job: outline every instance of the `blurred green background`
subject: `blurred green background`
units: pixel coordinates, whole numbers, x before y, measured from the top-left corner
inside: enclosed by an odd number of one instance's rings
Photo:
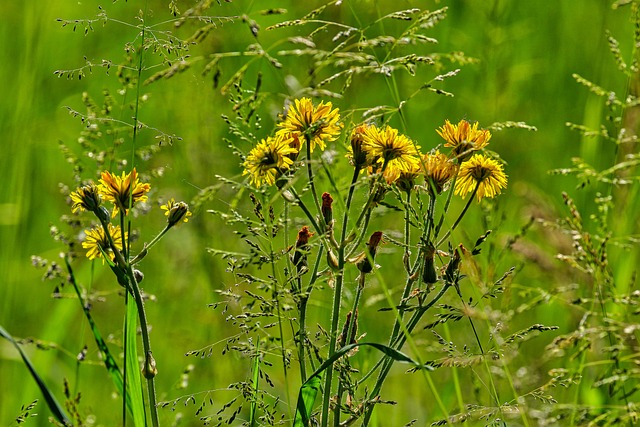
[[[603,117],[601,102],[571,77],[574,72],[610,90],[624,93],[626,83],[607,48],[606,29],[620,40],[623,54],[631,51],[629,36],[633,30],[627,9],[615,10],[604,0],[561,1],[447,0],[432,2],[348,0],[330,10],[333,17],[353,24],[355,15],[364,22],[391,8],[449,8],[447,18],[428,33],[439,41],[438,46],[417,46],[418,53],[460,51],[479,60],[439,86],[456,97],[423,93],[406,105],[406,132],[427,149],[439,143],[435,130],[447,119],[479,121],[481,126],[509,120],[527,122],[539,131],[510,130],[494,133],[491,146],[508,162],[509,187],[499,204],[504,217],[497,239],[516,232],[527,222],[535,201],[551,213],[562,207],[561,191],[570,191],[584,207],[592,196],[575,191],[575,180],[546,174],[549,169],[569,166],[571,157],[581,155],[598,167],[611,163],[613,148],[598,140],[581,140],[579,133],[568,131],[565,121],[598,126]],[[83,393],[82,404],[97,415],[99,425],[116,425],[118,418],[118,401],[102,402],[113,390],[102,366],[83,366],[76,372],[75,356],[86,343],[95,362],[95,348],[75,298],[52,299],[54,283],[41,281],[42,272],[31,267],[32,254],[56,261],[63,246],[50,238],[50,229],[68,209],[58,183],[73,186],[72,173],[59,148],[59,140],[72,147],[84,125],[66,112],[65,105],[82,111],[81,95],[84,91],[99,101],[103,90],[117,91],[115,72],[96,67],[81,80],[54,77],[54,70],[71,69],[103,59],[122,61],[124,43],[135,39],[136,28],[98,20],[85,36],[81,24],[75,32],[55,20],[96,17],[98,2],[3,2],[2,6],[0,81],[3,89],[0,104],[0,129],[4,147],[0,160],[0,234],[1,248],[0,323],[15,336],[59,344],[61,349],[38,350],[34,344],[23,347],[50,386],[62,396],[62,378],[68,378]],[[157,298],[148,304],[148,316],[153,327],[151,338],[159,368],[158,387],[162,401],[193,392],[223,387],[250,371],[249,362],[231,357],[184,358],[186,352],[219,341],[229,334],[222,314],[206,306],[217,298],[212,291],[230,286],[222,263],[205,252],[205,248],[237,245],[233,231],[204,210],[222,209],[232,195],[222,191],[195,213],[191,221],[168,235],[144,264],[145,290]],[[164,173],[152,181],[154,198],[193,200],[200,189],[216,183],[215,174],[231,176],[241,173],[238,162],[221,138],[229,136],[220,114],[231,114],[229,101],[212,84],[211,76],[201,77],[202,63],[177,76],[143,88],[150,98],[141,111],[141,121],[184,139],[164,149],[147,164],[138,164],[138,170],[162,167]],[[46,425],[47,411],[39,393],[14,349],[0,340],[0,425],[10,425],[22,405],[41,398],[37,412],[42,415],[26,425]],[[299,18],[321,2],[235,1],[212,6],[210,14],[224,16],[247,16],[260,24],[259,41],[267,47],[286,35],[304,34],[310,29],[292,28],[265,32],[265,27],[281,20]],[[103,333],[118,342],[122,319],[121,301],[113,295],[110,273],[98,263],[79,262],[75,268],[82,283],[101,290],[110,298],[92,308]],[[415,379],[415,386],[407,385],[401,369],[389,384],[388,394],[401,403],[387,425],[401,425],[412,418],[431,419],[429,405],[408,396],[425,396],[423,381]],[[239,51],[255,41],[242,18],[220,23],[201,46],[193,46],[193,53]],[[333,101],[341,110],[394,103],[384,78],[378,76],[355,81],[346,98]],[[267,90],[287,91],[281,83],[289,73],[304,82],[306,69],[290,68],[297,60],[285,59],[281,71],[260,64]],[[542,272],[537,265],[523,265],[514,281],[534,286],[552,286],[561,273]],[[130,23],[145,5],[137,0],[104,5],[110,18]],[[168,1],[148,1],[148,24],[158,24],[170,20]],[[145,217],[141,240],[150,240],[165,221],[158,209]],[[564,325],[574,322],[561,311],[546,311],[530,322]],[[397,81],[403,98],[424,82],[400,73]],[[178,389],[183,371],[188,364],[196,365],[187,391]],[[285,16],[262,16],[258,11],[272,7],[287,8]],[[232,60],[224,64],[223,82],[243,62]],[[151,132],[141,132],[141,144],[151,146],[156,143]],[[500,260],[499,270],[520,262],[518,258]],[[176,32],[185,38],[196,28],[187,26]],[[192,2],[178,1],[178,7],[184,12]],[[281,99],[273,97],[270,108],[281,106]],[[246,82],[250,85],[257,69],[251,69]],[[264,137],[274,124],[264,121]],[[181,409],[190,422],[193,410]],[[176,415],[165,410],[161,417],[171,419]],[[401,416],[403,409],[415,411],[412,416]],[[371,329],[369,338],[383,337]],[[127,159],[126,144],[120,154]],[[150,52],[148,61],[158,60]]]

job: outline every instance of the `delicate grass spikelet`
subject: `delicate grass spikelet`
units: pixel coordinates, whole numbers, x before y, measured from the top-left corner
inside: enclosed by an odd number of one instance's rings
[[[342,127],[339,123],[340,116],[339,109],[332,109],[332,102],[321,102],[315,108],[310,98],[295,99],[292,105],[290,105],[285,119],[277,125],[281,128],[276,134],[285,136],[288,134],[300,139],[301,143],[303,135],[309,141],[311,152],[318,146],[323,151],[326,146],[326,142],[333,141],[340,135]]]
[[[251,183],[258,187],[265,183],[268,185],[273,185],[278,177],[293,164],[293,160],[289,157],[297,153],[296,148],[291,144],[294,138],[289,134],[276,134],[276,136],[261,140],[256,147],[249,152],[243,165],[245,168],[242,175],[250,175]]]
[[[455,194],[465,197],[469,193],[474,191],[478,201],[485,197],[492,198],[501,193],[501,190],[507,186],[507,177],[503,170],[502,165],[495,160],[489,158],[483,155],[477,154],[461,164],[455,187]]]

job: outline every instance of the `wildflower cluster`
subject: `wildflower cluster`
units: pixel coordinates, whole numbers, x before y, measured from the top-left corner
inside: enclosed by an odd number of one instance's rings
[[[486,197],[492,198],[500,194],[508,183],[502,164],[480,152],[488,145],[491,135],[488,130],[478,129],[478,124],[462,120],[457,125],[447,121],[436,131],[445,141],[444,147],[450,147],[451,151],[447,156],[435,148],[426,154],[421,154],[420,145],[390,126],[379,127],[373,124],[361,124],[353,128],[350,135],[350,144],[347,148],[347,159],[358,170],[366,170],[371,174],[382,174],[387,184],[396,184],[400,189],[408,191],[413,188],[418,177],[423,176],[425,180],[424,186],[430,194],[437,195],[443,192],[450,181],[456,176],[455,194],[464,197],[471,192],[479,201]],[[279,178],[292,169],[304,142],[308,144],[310,154],[317,147],[324,151],[327,142],[336,141],[342,130],[338,108],[333,109],[331,103],[320,102],[316,107],[308,97],[293,101],[284,120],[277,124],[278,130],[275,135],[259,142],[248,154],[243,164],[244,168],[243,175],[248,175],[252,184],[258,187],[264,184],[273,186]]]
[[[73,213],[88,211],[94,213],[100,222],[99,226],[85,230],[85,239],[82,243],[83,248],[87,249],[86,256],[91,260],[103,257],[103,261],[108,260],[113,263],[116,259],[116,254],[120,254],[124,248],[123,244],[127,239],[127,233],[122,229],[123,219],[120,225],[112,225],[110,220],[120,213],[122,220],[136,203],[146,202],[148,198],[147,194],[150,190],[150,184],[141,182],[135,168],[129,174],[123,173],[119,176],[108,171],[103,171],[98,185],[91,183],[81,186],[70,194]],[[167,226],[152,243],[157,242],[162,235],[170,228],[182,221],[187,222],[191,214],[188,205],[184,202],[175,202],[173,198],[160,208],[164,210],[167,217]],[[113,206],[111,214],[102,206],[102,202],[110,202]]]
[[[284,271],[287,278],[283,283],[273,285],[273,289],[289,288],[298,313],[296,317],[299,327],[295,339],[301,378],[305,381],[312,381],[305,369],[316,364],[312,357],[320,351],[308,341],[305,321],[308,302],[322,274],[331,274],[334,295],[331,319],[327,327],[329,342],[327,360],[353,356],[360,344],[357,325],[360,300],[370,276],[377,274],[380,246],[393,239],[381,230],[369,231],[372,213],[391,193],[402,203],[404,214],[403,266],[406,274],[402,296],[397,306],[399,313],[392,328],[388,349],[366,378],[379,369],[377,380],[366,388],[359,405],[376,400],[394,359],[388,355],[401,349],[407,337],[427,310],[443,297],[448,289],[455,289],[462,298],[459,282],[465,277],[459,273],[464,260],[478,253],[467,250],[462,243],[447,241],[474,201],[498,196],[507,187],[507,177],[499,160],[484,153],[492,135],[489,130],[479,128],[479,124],[461,120],[456,125],[448,121],[435,132],[445,141],[425,153],[419,143],[386,124],[362,123],[352,126],[347,137],[346,157],[353,168],[353,176],[345,197],[339,205],[343,215],[336,215],[333,209],[334,194],[316,192],[317,176],[321,162],[313,160],[316,148],[322,151],[341,136],[343,129],[339,112],[330,102],[315,104],[308,98],[292,101],[284,118],[277,124],[275,135],[262,140],[245,156],[243,175],[248,176],[250,184],[257,187],[276,186],[286,203],[292,203],[301,209],[309,224],[298,228],[295,244],[281,251],[290,254]],[[374,406],[356,407],[355,387],[349,378],[354,374],[346,360],[326,365],[321,420],[327,426],[330,408],[342,408],[354,418],[362,417],[366,426]],[[349,280],[345,270],[355,268],[357,286],[350,310],[344,316],[339,313],[344,302],[342,290]],[[469,200],[453,222],[443,221],[450,211],[453,194]],[[354,209],[354,194],[359,187],[367,190],[366,203],[359,209]],[[272,262],[272,272],[280,268],[270,248],[255,262]],[[298,406],[296,420],[308,425],[311,408]],[[335,191],[338,180],[324,164],[322,169]],[[306,169],[306,182],[303,187],[293,177],[301,169]],[[435,220],[436,203],[444,193],[447,199],[440,209],[441,217]],[[263,220],[262,205],[252,194],[256,214]],[[340,409],[334,409],[333,418],[336,424],[343,422]],[[409,319],[402,319],[411,301],[415,303]],[[310,274],[309,285],[303,286],[301,276]],[[275,235],[270,230],[264,237],[272,242]],[[430,293],[439,285],[441,290],[429,300]],[[337,391],[331,387],[334,375],[338,382]],[[252,249],[259,250],[261,244],[253,242]],[[317,250],[321,252],[314,257],[309,255]],[[316,211],[307,202],[311,198]],[[417,229],[417,239],[411,229]],[[446,241],[449,251],[443,251]],[[423,196],[429,203],[422,203]]]
[[[154,378],[157,374],[156,363],[152,354],[143,299],[139,284],[145,276],[135,267],[148,253],[149,249],[159,241],[168,230],[182,222],[187,222],[191,215],[188,204],[171,199],[161,207],[167,217],[167,222],[163,230],[135,256],[131,255],[129,235],[125,230],[125,219],[136,204],[147,201],[151,187],[149,183],[141,182],[135,167],[130,173],[123,173],[119,176],[108,171],[102,172],[98,185],[91,182],[82,186],[70,194],[73,213],[86,211],[93,212],[100,224],[86,230],[82,247],[87,250],[86,255],[90,260],[101,258],[108,263],[119,284],[126,289],[125,303],[129,312],[130,306],[135,308],[139,321],[144,351],[144,361],[142,373],[147,382],[150,412],[153,425],[158,426]],[[111,221],[119,215],[119,225],[113,225]],[[102,203],[112,204],[111,214]],[[132,352],[135,360],[136,349],[129,348],[124,351]],[[105,357],[108,349],[101,347]]]

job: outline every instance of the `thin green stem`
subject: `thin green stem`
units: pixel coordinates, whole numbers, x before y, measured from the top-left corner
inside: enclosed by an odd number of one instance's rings
[[[399,334],[389,346],[400,351],[409,335],[417,325],[423,315],[435,304],[442,298],[450,286],[444,283],[443,286],[430,302],[419,308],[415,311],[405,326],[406,334]],[[393,364],[393,360],[388,357],[382,357],[371,370],[357,383],[360,384],[368,377],[382,364],[383,365],[372,390],[369,395],[369,400],[372,401],[377,397],[388,374]],[[373,411],[374,405],[367,407],[362,425],[367,426]]]
[[[344,342],[344,345],[352,344],[351,339],[354,330],[357,326],[356,321],[357,311],[360,299],[365,286],[366,274],[362,272],[358,278],[358,284],[351,312],[351,315],[345,329],[346,333],[343,338]],[[344,384],[340,381],[339,381],[335,412],[334,413],[334,427],[340,427],[340,407],[344,390]]]
[[[321,209],[314,182],[314,176],[312,167],[311,148],[311,140],[310,136],[305,133],[306,147],[306,152],[307,162],[306,160],[307,167],[307,171],[309,184],[313,200],[316,207],[317,213],[323,225],[323,228],[325,228],[324,219],[321,212]]]
[[[338,323],[340,315],[340,309],[343,281],[344,281],[345,251],[346,242],[345,241],[349,216],[353,195],[359,172],[359,168],[355,168],[348,194],[343,220],[340,242],[338,249],[338,267],[336,273],[336,282],[334,290],[334,296],[332,308],[330,336],[329,352],[328,357],[331,357],[336,350],[336,346]],[[322,427],[328,427],[329,409],[333,371],[333,366],[331,365],[326,369],[324,386],[322,412]]]
[[[143,346],[145,357],[145,367],[149,366],[152,353],[144,304],[140,290],[132,269],[131,265],[127,265],[127,272],[135,301],[137,307],[140,324]],[[156,404],[155,375],[146,375],[150,412],[153,426],[158,427],[159,424]]]
[[[448,191],[447,198],[444,205],[443,211],[438,222],[438,225],[435,227],[433,240],[436,240],[438,236],[444,221],[445,216],[448,212],[454,191],[455,186],[457,179],[457,172],[454,176]]]
[[[167,232],[171,227],[167,224],[164,229],[153,238],[152,241],[144,245],[143,250],[139,253],[131,260],[131,264],[134,265],[141,261],[147,254],[149,249],[155,245]]]
[[[469,199],[463,209],[454,223],[451,228],[449,228],[443,237],[439,240],[435,246],[436,248],[440,246],[450,235],[456,228],[466,213],[472,202],[477,192],[481,182],[478,182],[475,187]]]

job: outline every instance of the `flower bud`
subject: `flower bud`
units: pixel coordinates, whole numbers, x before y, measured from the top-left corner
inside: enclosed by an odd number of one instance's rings
[[[367,245],[367,249],[359,258],[356,262],[356,267],[363,273],[370,273],[373,269],[373,264],[377,250],[378,246],[381,242],[383,233],[380,231],[375,231],[371,236]]]
[[[307,256],[309,249],[308,242],[310,237],[312,237],[315,233],[310,232],[307,226],[303,226],[299,232],[296,241],[295,246],[295,250],[293,256],[292,261],[297,270],[298,274],[301,274],[308,268],[307,263]]]
[[[330,193],[326,192],[322,194],[322,202],[321,211],[326,225],[329,226],[332,222],[333,218],[332,207],[333,198],[331,197]]]
[[[188,222],[188,218],[192,215],[189,209],[188,204],[182,201],[176,203],[172,197],[165,205],[161,206],[161,209],[165,210],[165,216],[168,216],[167,221],[168,227],[173,227],[181,221]]]
[[[429,285],[436,283],[438,279],[434,261],[435,255],[435,248],[433,244],[429,242],[425,250],[425,254],[422,274],[422,278],[423,282]]]
[[[134,269],[133,272],[136,283],[138,283],[142,282],[144,278],[144,274],[139,270],[138,269]]]
[[[155,359],[153,357],[150,351],[146,355],[145,362],[142,371],[142,375],[147,379],[151,379],[156,376],[158,372]]]
[[[354,315],[351,310],[347,313],[346,320],[341,333],[338,337],[337,342],[339,347],[344,347],[344,346],[357,343],[358,314],[357,308]],[[354,355],[357,351],[357,347],[347,353],[347,356],[350,357]],[[350,334],[348,333],[350,328]]]
[[[74,212],[86,210],[92,212],[96,212],[101,205],[102,199],[98,187],[92,183],[80,187],[74,192],[72,192],[70,196],[72,200],[72,212]]]

